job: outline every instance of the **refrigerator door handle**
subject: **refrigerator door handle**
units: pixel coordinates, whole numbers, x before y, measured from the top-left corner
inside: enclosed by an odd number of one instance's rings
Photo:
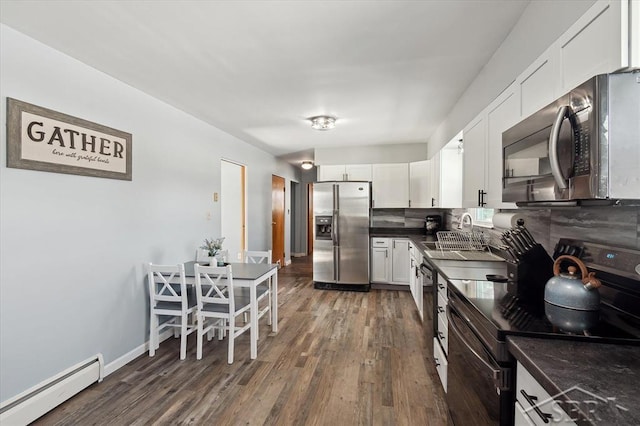
[[[340,208],[339,199],[340,195],[339,190],[339,185],[334,185],[334,209],[333,228],[335,237],[334,241],[334,245],[339,246],[340,244],[340,233],[339,222]]]
[[[332,227],[333,247],[333,261],[334,281],[337,282],[340,280],[339,262],[340,258],[339,245],[339,227],[338,223],[339,217],[339,185],[335,184],[333,186],[333,208]]]
[[[340,279],[340,248],[338,245],[335,249],[334,263],[335,279],[337,283]]]

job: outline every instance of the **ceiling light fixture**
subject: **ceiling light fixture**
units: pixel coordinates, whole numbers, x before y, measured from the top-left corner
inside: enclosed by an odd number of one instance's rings
[[[327,116],[318,116],[309,118],[312,127],[317,130],[329,130],[334,128],[336,119],[335,117]]]
[[[305,170],[311,170],[309,169],[313,168],[313,162],[311,161],[303,161],[301,167]]]

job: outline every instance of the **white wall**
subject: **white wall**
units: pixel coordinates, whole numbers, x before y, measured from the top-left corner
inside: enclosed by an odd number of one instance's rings
[[[220,234],[220,204],[213,202],[212,192],[220,192],[220,158],[224,157],[247,165],[248,246],[262,247],[271,245],[271,175],[276,169],[276,160],[270,155],[104,74],[2,25],[0,29],[0,113],[2,128],[6,126],[6,97],[11,97],[132,133],[133,137],[133,178],[132,182],[6,168],[6,132],[1,131],[0,164],[0,400],[5,400],[93,354],[102,353],[107,364],[143,345],[148,337],[148,301],[143,263],[176,263],[192,259],[196,248],[206,236]]]
[[[427,159],[427,143],[416,143],[414,144],[372,145],[368,146],[327,148],[316,148],[314,152],[314,161],[316,165],[347,164],[365,164],[388,163],[404,163],[423,160]]]
[[[523,71],[596,2],[593,0],[555,0],[553,1],[531,1],[517,23],[504,41],[452,109],[446,118],[429,138],[428,158],[431,158],[467,124],[513,82],[518,75]]]

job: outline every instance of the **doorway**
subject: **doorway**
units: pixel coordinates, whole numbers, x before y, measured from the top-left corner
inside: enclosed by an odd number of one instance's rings
[[[285,266],[285,189],[285,179],[279,176],[272,175],[272,254],[273,262],[277,263],[281,266]]]
[[[246,188],[245,181],[246,171],[245,166],[226,160],[221,160],[221,236],[225,237],[223,244],[223,250],[228,250],[229,254],[228,261],[239,261],[246,247]]]

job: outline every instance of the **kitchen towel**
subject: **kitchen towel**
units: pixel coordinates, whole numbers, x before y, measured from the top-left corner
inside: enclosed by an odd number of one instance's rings
[[[492,220],[494,228],[501,229],[505,229],[514,228],[519,225],[524,225],[524,217],[519,213],[497,213],[493,216]]]

